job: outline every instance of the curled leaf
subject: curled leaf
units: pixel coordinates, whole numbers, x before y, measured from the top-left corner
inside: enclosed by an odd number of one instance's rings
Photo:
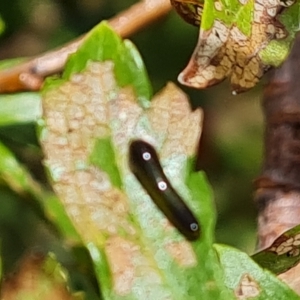
[[[293,14],[285,11],[286,7],[291,6],[295,1],[253,0],[245,0],[217,1],[205,0],[201,21],[198,43],[190,60],[187,66],[178,78],[180,83],[193,87],[202,89],[217,84],[229,76],[231,84],[234,93],[238,93],[246,90],[256,85],[265,72],[272,66],[278,66],[287,56],[296,29],[291,23],[295,23],[299,20],[294,16],[289,20],[289,24],[283,19],[282,23],[279,19],[280,14]],[[175,8],[180,7],[196,7],[202,5],[202,1],[195,1],[199,4],[192,4],[188,1],[176,2]],[[185,11],[181,8],[181,12]]]

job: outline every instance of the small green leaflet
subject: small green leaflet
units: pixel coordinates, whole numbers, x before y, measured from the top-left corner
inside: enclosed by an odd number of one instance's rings
[[[297,29],[298,17],[293,11],[286,8],[293,4],[295,0],[206,0],[203,6],[203,1],[171,0],[172,4],[182,17],[189,20],[194,10],[199,13],[194,15],[196,19],[201,21],[198,43],[187,66],[178,77],[179,82],[188,86],[201,89],[214,85],[229,77],[234,94],[244,91],[254,86],[271,66],[278,66],[287,57],[294,33]],[[287,14],[294,14],[291,18],[283,18]],[[283,17],[282,22],[279,18]]]
[[[288,270],[300,262],[300,225],[298,225],[283,234],[275,240],[271,246],[264,250],[259,252],[252,256],[253,260],[263,267],[268,269],[276,274],[280,274]]]
[[[248,255],[236,249],[227,246],[215,244],[214,246],[217,252],[220,262],[224,268],[225,276],[225,282],[226,286],[234,291],[236,299],[241,300],[251,299],[252,300],[298,300],[299,296],[273,274],[269,271],[263,269],[248,257]]]

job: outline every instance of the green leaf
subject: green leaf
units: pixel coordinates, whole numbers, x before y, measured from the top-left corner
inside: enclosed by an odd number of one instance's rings
[[[59,231],[62,237],[64,237],[66,243],[70,245],[74,245],[76,244],[81,245],[82,241],[74,226],[66,212],[61,202],[56,195],[43,193],[45,194],[38,199],[38,203],[42,206],[45,215],[48,221],[57,228],[54,228]]]
[[[295,299],[299,300],[300,296],[298,295],[285,284],[274,276],[271,272],[264,270],[251,260],[248,255],[230,247],[221,245],[215,245],[215,248],[218,254],[220,261],[223,266],[225,273],[225,283],[227,287],[235,291],[235,295],[240,299],[257,299],[266,300],[271,299],[290,300]]]
[[[130,84],[134,87],[138,97],[143,102],[150,99],[152,93],[145,68],[139,54],[130,41],[123,42],[120,37],[116,35],[111,31],[106,23],[103,21],[101,27],[97,27],[89,32],[83,45],[79,48],[75,54],[71,55],[66,65],[63,77],[66,79],[70,78],[71,74],[79,72],[86,68],[86,63],[88,60],[93,61],[104,61],[111,60],[115,62],[114,71],[119,86],[122,87]]]
[[[259,54],[264,64],[277,67],[281,65],[287,57],[289,53],[295,37],[299,30],[300,18],[299,7],[300,9],[300,4],[297,0],[293,5],[284,10],[278,17],[279,20],[283,25],[288,34],[284,39],[272,40]]]
[[[1,108],[0,113],[0,126],[4,126],[14,124],[27,123],[32,122],[32,123],[36,122],[38,118],[40,118],[42,113],[41,110],[41,101],[39,93],[29,93],[7,94],[1,94],[0,97]]]
[[[203,289],[199,295],[203,299],[233,299],[233,295],[224,288],[224,275],[223,271],[220,267],[219,261],[213,248],[212,245],[214,237],[215,223],[215,210],[211,202],[212,196],[212,192],[207,183],[206,178],[203,172],[191,173],[187,181],[187,185],[191,192],[194,200],[198,207],[197,206],[199,212],[196,216],[201,220],[202,230],[202,241],[194,244],[193,246],[199,259],[199,267],[196,271],[188,275],[195,281],[191,285],[194,289],[195,296],[199,293],[197,285],[201,282],[204,284],[210,282],[214,282],[218,285],[214,288],[208,289],[207,290]],[[201,265],[201,258],[206,260],[205,266]],[[203,266],[203,271],[201,270]]]
[[[142,77],[140,71],[141,62],[134,48],[127,42],[123,43],[105,23],[94,29],[77,53],[72,56],[68,64],[64,80],[57,79],[49,83],[43,93],[44,118],[41,122],[40,139],[45,155],[45,163],[52,181],[52,185],[92,257],[96,274],[104,299],[200,299],[233,300],[233,294],[223,285],[223,273],[212,245],[215,220],[211,192],[202,173],[190,173],[190,162],[197,148],[202,118],[200,109],[192,112],[185,94],[171,83],[149,103],[141,102],[140,97],[144,97],[149,85]],[[165,172],[175,188],[194,212],[203,227],[203,233],[200,240],[190,243],[169,223],[164,215],[157,208],[130,170],[128,164],[128,153],[129,143],[134,139],[142,139],[148,141],[156,148]],[[129,73],[118,74],[118,70],[130,70]],[[99,40],[102,47],[99,51]]]
[[[0,279],[2,283],[3,280],[3,269],[2,256],[0,258]],[[2,246],[1,247],[2,249]]]
[[[0,61],[0,70],[3,70],[8,69],[14,66],[16,66],[21,63],[26,61],[27,59],[28,61],[28,58],[24,58],[20,57],[19,58],[15,58],[3,60]]]
[[[109,177],[111,182],[115,187],[120,188],[121,188],[122,185],[120,176],[119,171],[116,165],[116,161],[113,147],[112,142],[109,138],[98,140],[97,140],[95,144],[94,149],[91,155],[90,156],[90,160],[91,164],[97,165],[98,167],[108,174]]]
[[[45,162],[52,180],[53,187],[92,257],[96,274],[104,299],[160,299],[166,297],[173,299],[233,299],[232,289],[237,295],[250,293],[257,299],[269,299],[274,290],[291,299],[298,299],[294,293],[272,275],[259,269],[246,254],[217,245],[218,258],[212,245],[215,222],[215,213],[211,202],[212,196],[203,173],[191,173],[191,163],[199,138],[198,128],[201,123],[201,111],[191,112],[187,99],[179,89],[170,83],[160,94],[155,96],[147,107],[140,102],[132,86],[120,86],[115,78],[115,61],[90,62],[88,58],[80,74],[73,73],[68,80],[54,82],[51,89],[46,89],[43,100],[44,114],[43,128],[40,132],[42,145],[46,156]],[[201,239],[189,244],[157,208],[131,172],[128,163],[128,154],[129,143],[134,139],[142,139],[148,141],[157,149],[164,171],[176,189],[195,214],[202,227]],[[237,261],[240,267],[232,271],[233,261]],[[101,32],[111,29],[100,26]],[[76,62],[76,54],[72,59]],[[224,269],[220,267],[220,259]]]
[[[2,35],[5,30],[6,26],[5,27],[5,23],[1,17],[1,14],[0,17],[0,35]]]
[[[27,169],[17,160],[15,156],[4,144],[0,143],[0,181],[5,182],[13,191],[22,196],[31,196],[31,204],[39,215],[51,226],[55,225],[67,239],[78,242],[80,240],[71,222],[63,209],[61,204],[55,195],[47,193],[31,175]]]
[[[287,231],[280,236],[273,242],[271,246],[253,255],[252,258],[261,266],[268,269],[276,274],[280,274],[288,270],[300,262],[300,225],[299,225]]]
[[[217,20],[224,24],[229,28],[234,24],[236,24],[237,28],[243,33],[249,37],[251,33],[251,20],[252,22],[251,13],[254,7],[252,1],[246,1],[245,5],[241,5],[241,2],[237,0],[215,2],[215,1],[208,0],[204,2],[204,7],[201,25],[201,28],[206,31],[210,29],[214,26],[215,21]]]
[[[4,144],[0,143],[0,179],[5,182],[13,190],[17,193],[22,194],[20,195],[27,193],[38,196],[40,192],[39,187],[35,182],[26,169],[26,168],[21,165],[17,160],[14,155]]]

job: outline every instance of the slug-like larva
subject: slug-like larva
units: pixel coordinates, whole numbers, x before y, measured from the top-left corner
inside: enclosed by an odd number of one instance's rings
[[[131,142],[129,150],[129,165],[131,170],[136,177],[158,207],[166,216],[173,225],[189,240],[194,240],[198,238],[200,234],[200,227],[196,219],[193,214],[171,185],[164,173],[155,150],[151,145],[144,141],[140,140],[136,140]]]

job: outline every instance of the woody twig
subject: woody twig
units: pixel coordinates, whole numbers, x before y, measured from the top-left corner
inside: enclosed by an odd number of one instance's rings
[[[13,92],[28,90],[39,90],[43,82],[45,77],[60,72],[63,68],[68,56],[76,51],[83,41],[86,36],[82,36],[58,49],[47,52],[33,58],[27,60],[15,66],[0,71],[0,93]],[[133,34],[149,25],[165,15],[171,10],[171,5],[169,0],[143,0],[121,13],[117,15],[110,20],[108,22],[121,37],[125,38]]]
[[[300,224],[300,87],[299,83],[300,71],[300,35],[296,40],[290,56],[281,67],[273,71],[269,83],[266,87],[264,93],[263,108],[266,126],[265,131],[265,154],[263,170],[262,174],[256,182],[256,194],[255,199],[258,205],[259,210],[258,225],[258,246],[260,249],[268,246],[280,235],[285,231],[299,224]]]

